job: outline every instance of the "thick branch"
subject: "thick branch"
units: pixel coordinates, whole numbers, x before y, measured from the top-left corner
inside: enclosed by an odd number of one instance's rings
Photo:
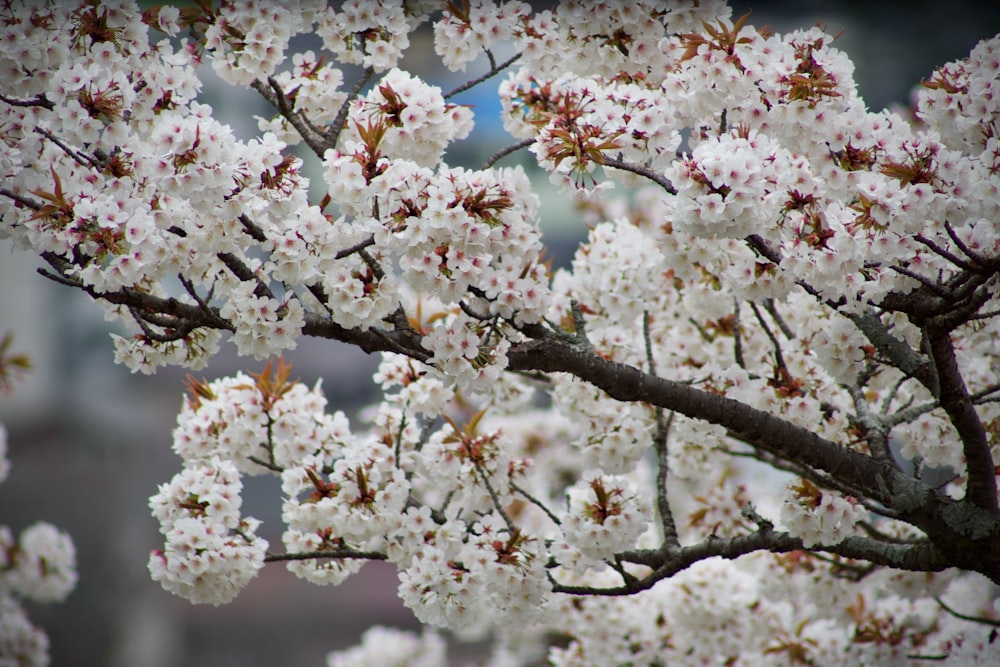
[[[879,502],[925,532],[953,566],[983,573],[994,581],[1000,581],[1000,562],[991,556],[1000,546],[1000,518],[974,503],[954,500],[936,492],[925,484],[867,456],[841,446],[799,426],[735,400],[706,392],[685,384],[646,374],[636,368],[610,361],[561,341],[539,335],[535,340],[515,346],[508,355],[511,369],[569,373],[604,390],[610,397],[623,401],[643,402],[722,426],[740,438],[774,455],[828,473],[832,479],[859,489],[868,497]]]
[[[940,403],[957,431],[962,442],[968,477],[966,489],[966,498],[979,507],[999,516],[995,469],[986,432],[968,392],[959,368],[950,336],[947,332],[934,332],[929,335],[929,345],[940,382]]]
[[[670,555],[662,551],[645,551],[621,554],[623,560],[655,568],[653,572],[642,578],[619,587],[601,588],[554,585],[554,591],[568,594],[613,596],[628,595],[649,589],[659,581],[673,576],[699,561],[715,557],[735,559],[753,552],[764,550],[774,553],[786,553],[795,551],[818,551],[909,571],[941,571],[950,565],[930,543],[904,544],[885,542],[867,537],[855,536],[849,537],[837,545],[815,547],[811,550],[805,549],[801,540],[784,532],[763,529],[750,534],[727,539],[711,538],[695,545],[685,547]]]
[[[368,353],[386,351],[397,352],[419,361],[426,362],[432,355],[420,345],[419,337],[414,331],[397,327],[393,330],[388,331],[374,328],[365,330],[354,328],[350,329],[340,326],[328,318],[312,313],[306,313],[303,331],[305,335],[336,340],[354,345]]]
[[[883,359],[900,370],[905,374],[916,379],[928,389],[933,395],[937,394],[937,380],[933,366],[930,361],[912,349],[909,345],[892,335],[874,312],[869,309],[862,314],[846,314],[872,344]]]
[[[822,303],[849,318],[875,348],[878,353],[886,362],[919,381],[935,395],[937,388],[932,363],[892,334],[879,318],[876,312],[870,308],[863,309],[861,313],[840,311],[843,304],[825,300],[815,288],[803,281],[797,281],[799,286]],[[753,250],[776,265],[781,264],[781,254],[759,235],[751,235],[745,240]]]
[[[845,448],[806,429],[732,399],[707,392],[688,385],[647,374],[631,366],[610,361],[551,338],[514,346],[508,356],[513,370],[565,371],[602,389],[614,399],[644,402],[725,427],[742,439],[785,459],[799,461],[863,490],[872,497],[890,506],[901,502],[900,494],[909,498],[904,503],[915,507],[929,501],[930,489],[917,481],[906,477],[864,455]]]

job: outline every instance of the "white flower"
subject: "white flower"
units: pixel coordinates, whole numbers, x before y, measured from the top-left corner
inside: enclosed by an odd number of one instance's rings
[[[845,498],[831,491],[821,491],[804,480],[795,485],[790,485],[781,510],[781,521],[792,536],[801,538],[804,546],[810,548],[819,545],[836,545],[852,534],[857,523],[865,519],[867,515],[866,510],[852,498]]]
[[[385,667],[440,667],[446,664],[446,644],[443,638],[433,631],[426,630],[420,634],[379,626],[374,626],[363,633],[360,644],[344,650],[328,653],[326,660],[327,667],[352,667],[358,665],[379,665]]]
[[[567,490],[568,508],[562,518],[561,528],[566,542],[588,559],[598,561],[611,557],[615,553],[634,548],[638,539],[647,529],[652,517],[652,507],[646,493],[624,477],[603,475],[598,471],[588,471],[581,480]]]
[[[0,592],[0,656],[6,664],[19,667],[44,667],[49,665],[49,639],[42,630],[32,625],[25,612],[16,599]]]
[[[25,598],[42,602],[61,602],[75,587],[77,580],[75,547],[70,537],[50,524],[43,522],[37,522],[23,531],[19,537],[11,570],[2,577],[8,579],[6,586]]]
[[[166,590],[196,603],[224,604],[232,600],[257,574],[263,566],[268,542],[254,534],[260,522],[253,518],[240,516],[242,481],[234,464],[215,457],[208,461],[192,463],[150,498],[149,504],[165,538],[164,549],[151,552],[148,565],[151,576]]]

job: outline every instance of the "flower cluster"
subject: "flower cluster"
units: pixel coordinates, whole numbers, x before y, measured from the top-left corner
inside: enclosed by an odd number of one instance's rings
[[[574,378],[568,378],[558,382],[553,391],[553,397],[562,411],[576,421],[580,427],[572,444],[581,449],[588,463],[612,474],[622,473],[632,469],[650,446],[651,420],[649,410],[639,405],[620,405],[599,390]]]
[[[231,339],[241,355],[251,355],[258,359],[263,359],[277,351],[295,348],[304,323],[304,309],[297,298],[289,298],[283,303],[272,297],[255,295],[256,286],[250,282],[244,282],[232,291],[233,299],[220,309],[219,314],[230,321],[237,330]]]
[[[608,2],[595,3],[580,1],[559,3],[553,10],[541,12],[532,17],[516,42],[525,59],[525,66],[547,78],[554,78],[565,71],[612,78],[623,73],[627,76],[635,76],[648,71],[663,71],[668,63],[661,48],[665,27],[671,31],[684,31],[699,25],[699,21],[729,15],[731,10],[722,2],[715,0],[711,2],[687,3],[633,2],[625,4]]]
[[[359,64],[379,72],[393,68],[409,44],[409,35],[426,17],[436,4],[427,0],[403,3],[386,0],[348,0],[340,5],[339,12],[334,6],[325,6],[318,20],[317,33],[323,40],[324,47],[333,53],[344,63]]]
[[[406,158],[428,167],[438,164],[448,143],[466,137],[472,129],[472,113],[466,106],[446,104],[439,88],[427,84],[403,70],[392,68],[368,94],[358,97],[352,104],[349,124],[343,135],[345,142],[344,152],[349,152],[352,143],[362,144],[367,151],[367,161],[374,161],[383,156],[390,158]]]
[[[822,491],[807,480],[800,480],[787,488],[788,494],[781,508],[781,520],[791,535],[801,538],[804,546],[808,548],[820,545],[836,545],[852,534],[857,523],[867,518],[867,511],[854,499],[849,497],[845,498],[831,491]]]
[[[511,457],[511,447],[501,430],[480,429],[478,425],[484,413],[478,413],[467,424],[460,426],[452,422],[434,433],[420,452],[418,465],[423,479],[428,486],[427,490],[442,498],[451,494],[459,504],[474,511],[487,512],[494,507],[494,496],[502,504],[508,503],[511,499],[513,477],[520,468]]]
[[[562,548],[557,547],[560,565],[574,569],[592,567],[601,561],[612,557],[615,553],[634,548],[639,537],[648,529],[652,514],[651,502],[645,491],[623,476],[606,476],[594,471],[589,471],[575,484],[567,490],[568,508],[560,523],[566,546]]]
[[[327,654],[326,667],[351,667],[357,665],[377,664],[386,667],[438,667],[446,663],[446,644],[443,638],[433,631],[425,631],[418,636],[414,633],[381,626],[375,626],[365,631],[359,644],[348,649]]]
[[[731,133],[700,143],[690,156],[667,171],[667,176],[678,190],[677,206],[674,219],[679,228],[698,235],[742,238],[761,230],[761,222],[778,219],[788,190],[794,185],[805,190],[804,196],[809,196],[810,183],[797,173],[791,155],[765,135],[752,131],[745,136]]]
[[[489,0],[475,0],[458,4],[451,1],[443,17],[434,24],[434,41],[435,51],[441,58],[444,65],[452,71],[465,71],[466,65],[477,57],[480,52],[489,50],[495,43],[511,41],[530,11],[529,5],[519,0],[497,4]]]
[[[420,536],[411,529],[399,534],[401,552],[408,557],[399,564],[399,596],[422,622],[470,634],[496,624],[521,626],[543,614],[542,602],[551,586],[544,574],[545,557],[539,540],[509,528],[496,513],[483,515],[472,527],[459,520],[451,520]]]
[[[498,379],[507,363],[506,352],[510,345],[509,340],[489,326],[474,318],[462,315],[451,320],[448,324],[436,327],[428,333],[422,343],[432,354],[430,363],[459,388],[474,392],[488,391],[490,384]]]
[[[996,72],[1000,66],[1000,44],[995,40],[984,40],[976,45],[966,59],[949,63],[938,68],[928,82],[924,82],[917,99],[919,117],[941,137],[941,141],[950,147],[975,153],[988,152],[991,146],[996,144],[995,130],[1000,114],[998,103]]]
[[[350,440],[349,424],[343,413],[325,414],[326,401],[319,384],[309,390],[303,383],[289,381],[290,366],[279,361],[272,376],[272,363],[268,364],[263,373],[250,376],[243,373],[211,382],[200,382],[189,378],[189,393],[182,405],[173,434],[173,449],[187,465],[207,463],[215,458],[231,461],[242,473],[257,474],[294,465],[311,456],[331,456],[345,447]]]
[[[43,522],[37,522],[22,531],[16,542],[7,527],[0,527],[0,554],[4,559],[0,567],[0,594],[42,602],[61,602],[75,587],[77,579],[75,549],[70,537],[50,524]]]
[[[164,549],[151,552],[148,565],[151,577],[166,590],[197,604],[208,603],[218,605],[230,602],[258,573],[263,566],[268,542],[255,534],[259,521],[251,517],[240,517],[242,482],[238,471],[232,462],[213,457],[209,462],[189,464],[167,484],[163,484],[149,502],[165,541]]]
[[[246,86],[258,79],[270,76],[282,61],[291,36],[303,28],[303,15],[309,5],[319,4],[306,2],[288,6],[255,0],[239,0],[221,4],[218,15],[206,17],[211,21],[205,31],[205,48],[212,55],[211,64],[214,70],[223,80],[233,84]]]
[[[310,456],[282,472],[282,487],[285,497],[282,509],[282,519],[288,527],[282,539],[289,552],[334,552],[347,548],[362,551],[374,551],[383,546],[385,535],[406,505],[409,492],[409,484],[391,449],[383,443],[354,439],[332,459]],[[361,560],[354,562],[309,560],[289,563],[288,570],[314,583],[337,584],[364,564]]]
[[[380,385],[384,393],[384,400],[399,407],[409,413],[428,416],[442,414],[454,395],[454,390],[447,387],[441,379],[434,377],[425,369],[406,356],[390,353],[383,353],[383,358],[372,380]]]
[[[10,664],[27,667],[46,667],[49,663],[49,640],[43,630],[33,625],[24,609],[16,599],[7,595],[0,595],[0,657],[6,662],[10,660]]]
[[[13,660],[16,665],[40,666],[49,664],[48,638],[44,632],[32,624],[22,606],[21,601],[54,602],[62,601],[76,585],[75,552],[73,544],[69,537],[49,524],[39,522],[27,527],[15,541],[6,526],[0,526],[0,660]]]
[[[531,149],[536,154],[539,164],[549,172],[553,181],[575,192],[591,181],[599,189],[611,184],[606,181],[599,184],[593,174],[595,166],[604,164],[608,158],[633,161],[637,164],[648,162],[651,169],[660,169],[668,164],[680,143],[680,135],[673,114],[660,95],[646,87],[627,81],[606,82],[591,78],[567,75],[551,81],[541,82],[523,71],[512,75],[500,86],[500,97],[505,110],[504,125],[513,135],[531,137],[536,140]]]

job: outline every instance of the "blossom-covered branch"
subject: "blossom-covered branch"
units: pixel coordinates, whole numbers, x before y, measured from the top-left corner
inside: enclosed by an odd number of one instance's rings
[[[88,294],[117,325],[115,360],[145,374],[167,364],[201,369],[228,338],[239,354],[268,362],[259,373],[190,382],[172,439],[182,469],[149,500],[164,542],[149,558],[149,573],[167,590],[197,603],[227,603],[272,562],[319,586],[340,584],[373,558],[396,567],[399,596],[423,623],[464,633],[497,631],[499,656],[528,662],[539,645],[551,664],[899,664],[933,655],[988,662],[1000,657],[978,620],[996,617],[1000,543],[997,466],[1000,456],[1000,301],[1000,37],[928,76],[911,112],[870,110],[856,89],[851,60],[820,27],[777,34],[734,16],[724,2],[557,3],[541,11],[517,0],[297,2],[232,1],[140,10],[129,1],[1,5],[0,234],[48,263],[42,275]],[[282,356],[304,336],[340,341],[379,355],[380,400],[355,423],[327,407],[321,387],[299,384]],[[495,78],[508,142],[477,170],[447,162],[450,146],[476,139],[475,106],[452,103],[452,96]],[[200,97],[205,64],[229,84],[256,90],[274,109],[244,141]],[[540,170],[574,209],[582,240],[565,267],[548,260],[534,175]],[[489,68],[449,91],[399,66],[420,29],[446,69],[459,73],[484,54]],[[244,514],[241,494],[247,474],[280,477],[281,529]],[[293,150],[301,141],[322,163],[313,174]],[[965,600],[961,617],[932,602],[944,594]],[[521,150],[538,168],[496,166]],[[439,646],[430,634],[412,649],[437,658]],[[293,37],[308,34],[314,49],[294,52]],[[359,650],[372,665],[386,661],[367,643]]]

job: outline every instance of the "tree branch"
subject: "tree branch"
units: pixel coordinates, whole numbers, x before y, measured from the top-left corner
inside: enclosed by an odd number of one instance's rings
[[[302,114],[297,112],[289,105],[287,97],[274,77],[270,76],[266,79],[269,90],[260,79],[255,81],[250,86],[259,93],[270,103],[277,108],[279,112],[296,130],[315,155],[322,159],[326,148],[323,137],[312,130]]]
[[[489,71],[481,76],[467,82],[444,94],[443,97],[446,100],[487,80],[505,69],[515,62],[522,56],[519,52],[507,60],[497,65],[492,62],[492,55],[488,50],[487,53],[491,58],[491,67]]]
[[[619,158],[609,158],[605,157],[600,163],[602,166],[616,168],[624,171],[628,171],[644,177],[654,182],[668,193],[673,195],[677,194],[676,190],[670,181],[647,167],[627,162]]]
[[[335,149],[340,136],[345,126],[349,112],[351,103],[360,95],[361,91],[374,74],[374,69],[370,66],[363,71],[362,76],[357,80],[339,109],[332,123],[329,127],[324,137],[324,152],[328,149]]]
[[[0,93],[0,101],[15,107],[41,107],[50,110],[54,109],[54,103],[46,98],[42,93],[29,100],[22,100],[8,97]]]
[[[875,348],[881,357],[908,376],[915,378],[936,396],[938,392],[937,379],[933,364],[927,358],[915,351],[908,345],[891,334],[873,310],[867,310],[861,314],[844,313],[855,325]]]
[[[950,566],[948,561],[941,556],[931,544],[900,544],[880,541],[860,536],[850,536],[838,544],[806,549],[800,539],[783,532],[776,532],[766,527],[753,533],[727,539],[711,538],[695,545],[681,548],[676,554],[668,555],[662,551],[628,553],[620,555],[623,560],[655,567],[654,571],[645,577],[618,587],[598,588],[583,586],[567,586],[555,583],[552,589],[556,592],[577,595],[614,596],[629,595],[651,588],[659,581],[673,576],[699,561],[715,557],[732,560],[756,551],[766,550],[772,553],[786,553],[796,551],[823,552],[902,570],[926,572],[943,570]],[[658,556],[662,561],[656,566]]]
[[[7,197],[19,205],[36,211],[40,209],[42,205],[36,201],[24,196],[18,194],[5,188],[0,188],[0,196],[4,196]]]
[[[888,363],[921,382],[933,395],[937,395],[937,384],[933,366],[928,359],[891,334],[888,328],[882,323],[874,309],[865,307],[860,313],[852,311],[844,312],[840,310],[843,304],[823,299],[817,290],[803,281],[797,281],[797,285],[832,309],[849,318]],[[778,266],[781,262],[781,255],[760,236],[755,234],[745,238],[751,249]]]
[[[939,605],[943,609],[948,613],[958,619],[983,624],[994,627],[1000,627],[1000,620],[996,620],[983,617],[972,616],[960,613],[945,603],[943,601],[939,596],[935,596],[934,599]]]
[[[833,479],[859,489],[866,496],[882,504],[925,532],[950,560],[947,564],[983,573],[994,581],[1000,581],[1000,562],[988,555],[1000,549],[1000,518],[974,503],[955,500],[936,492],[924,483],[869,457],[828,440],[809,430],[737,401],[664,378],[648,375],[633,367],[603,359],[597,355],[548,336],[543,327],[531,327],[531,335],[541,334],[537,339],[514,346],[508,354],[511,369],[569,373],[603,390],[611,397],[621,401],[643,402],[722,426],[742,439],[774,455],[826,473]]]
[[[988,437],[963,380],[949,332],[929,332],[929,348],[936,367],[940,385],[940,403],[959,435],[962,442],[968,477],[966,488],[966,498],[977,506],[990,512],[996,516],[1000,516],[997,494],[995,463],[991,455]]]
[[[310,552],[282,553],[265,555],[264,562],[274,562],[298,560],[327,559],[355,559],[378,560],[387,560],[387,555],[380,552],[371,552],[357,551],[350,549],[337,549],[335,550],[322,550]]]
[[[785,459],[799,461],[859,488],[885,504],[892,505],[896,495],[902,493],[918,505],[929,501],[930,489],[915,480],[905,478],[889,467],[773,415],[737,401],[664,378],[646,374],[636,368],[604,359],[595,354],[550,337],[516,345],[508,353],[511,368],[518,370],[560,371],[569,373],[604,390],[610,396],[618,400],[643,402],[722,426],[749,442]]]
[[[482,170],[488,169],[501,159],[523,148],[531,146],[536,140],[535,138],[528,138],[515,143],[500,150],[490,156],[480,168]]]

